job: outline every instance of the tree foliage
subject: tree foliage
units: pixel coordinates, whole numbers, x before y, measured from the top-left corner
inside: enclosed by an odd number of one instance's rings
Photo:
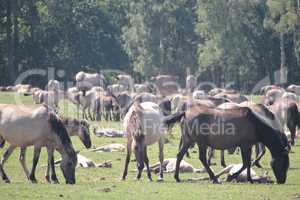
[[[300,48],[299,9],[298,0],[157,0],[112,0],[71,0],[67,1],[53,0],[1,0],[0,9],[0,70],[1,84],[13,83],[17,75],[28,69],[53,67],[57,70],[62,69],[66,71],[67,79],[72,79],[74,74],[80,70],[98,71],[105,69],[117,69],[146,78],[158,74],[171,74],[183,81],[187,73],[195,73],[201,81],[215,82],[218,86],[229,84],[236,88],[248,91],[261,79],[268,76],[274,81],[273,73],[285,66],[288,70],[288,82],[300,82],[300,63],[299,54]],[[31,79],[38,84],[45,84],[43,79]]]

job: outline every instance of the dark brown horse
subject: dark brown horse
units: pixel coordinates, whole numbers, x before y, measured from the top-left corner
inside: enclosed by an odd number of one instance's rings
[[[247,107],[242,107],[234,109],[223,110],[214,108],[210,108],[195,104],[190,104],[187,108],[187,110],[179,112],[164,120],[167,125],[181,121],[182,140],[183,144],[180,151],[177,155],[177,160],[174,178],[179,182],[179,165],[185,153],[192,144],[197,143],[199,150],[199,158],[203,165],[206,169],[211,179],[215,184],[219,181],[207,163],[206,154],[207,148],[210,147],[222,150],[240,146],[243,163],[242,168],[230,177],[229,180],[235,179],[243,170],[247,169],[247,180],[253,182],[250,175],[251,159],[251,149],[253,145],[258,142],[262,143],[270,150],[272,157],[271,166],[272,168],[278,183],[285,183],[289,165],[288,146],[287,138],[281,130],[273,126],[272,120],[275,120],[275,116],[265,107],[262,105],[256,105],[264,112],[263,116],[254,110]]]

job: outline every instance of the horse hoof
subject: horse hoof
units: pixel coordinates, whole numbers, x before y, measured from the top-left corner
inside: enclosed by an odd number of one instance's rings
[[[36,180],[35,176],[30,176],[29,179],[31,183],[37,183],[37,178]]]
[[[153,181],[152,178],[148,178],[148,180],[147,178],[148,182],[152,182]]]
[[[255,166],[259,168],[264,168],[259,164],[261,163],[255,163]]]
[[[213,182],[213,184],[221,184],[221,182],[217,179],[215,179],[211,182]]]
[[[234,178],[230,175],[229,174],[226,180],[226,182],[231,182]]]
[[[165,180],[163,178],[159,177],[157,180],[157,182],[163,182]]]
[[[227,167],[226,164],[221,164],[222,167],[225,168]]]
[[[37,180],[35,179],[30,179],[30,182],[34,184],[38,183],[37,182]]]
[[[263,168],[260,164],[259,162],[253,162],[251,165],[252,167],[255,166],[259,168]]]
[[[59,184],[59,181],[57,180],[52,180],[51,183],[54,184]]]
[[[179,183],[182,181],[178,178],[175,178],[176,182]]]
[[[9,179],[8,178],[3,181],[6,183],[11,183]]]
[[[121,181],[125,181],[127,179],[125,177],[121,177],[120,180]]]

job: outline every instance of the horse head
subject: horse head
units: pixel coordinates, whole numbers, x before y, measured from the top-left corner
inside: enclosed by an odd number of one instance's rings
[[[288,149],[286,149],[278,155],[273,157],[270,164],[271,164],[272,169],[276,178],[278,184],[284,184],[286,181],[287,173],[289,166],[289,162]]]
[[[62,160],[60,164],[60,167],[62,171],[66,181],[66,184],[74,184],[76,183],[75,176],[75,169],[77,165],[77,155],[72,146],[71,144],[70,148],[66,149],[62,155]]]

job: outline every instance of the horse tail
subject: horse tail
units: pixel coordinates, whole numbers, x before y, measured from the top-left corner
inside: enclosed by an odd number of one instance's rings
[[[96,120],[99,121],[101,120],[101,104],[100,99],[97,99],[96,104],[96,111],[95,109],[96,115]]]
[[[44,102],[44,97],[43,93],[40,93],[38,97],[38,103],[40,104]]]
[[[6,140],[1,136],[0,137],[0,148],[3,148],[5,144]]]
[[[292,104],[287,111],[287,115],[288,119],[286,120],[291,121],[296,125],[297,127],[298,125],[298,129],[300,127],[299,114],[299,112],[296,104],[294,103],[292,103]]]
[[[176,123],[180,122],[183,117],[185,117],[185,111],[179,111],[179,112],[172,114],[168,116],[164,117],[163,122],[163,123],[169,127],[175,124]]]

